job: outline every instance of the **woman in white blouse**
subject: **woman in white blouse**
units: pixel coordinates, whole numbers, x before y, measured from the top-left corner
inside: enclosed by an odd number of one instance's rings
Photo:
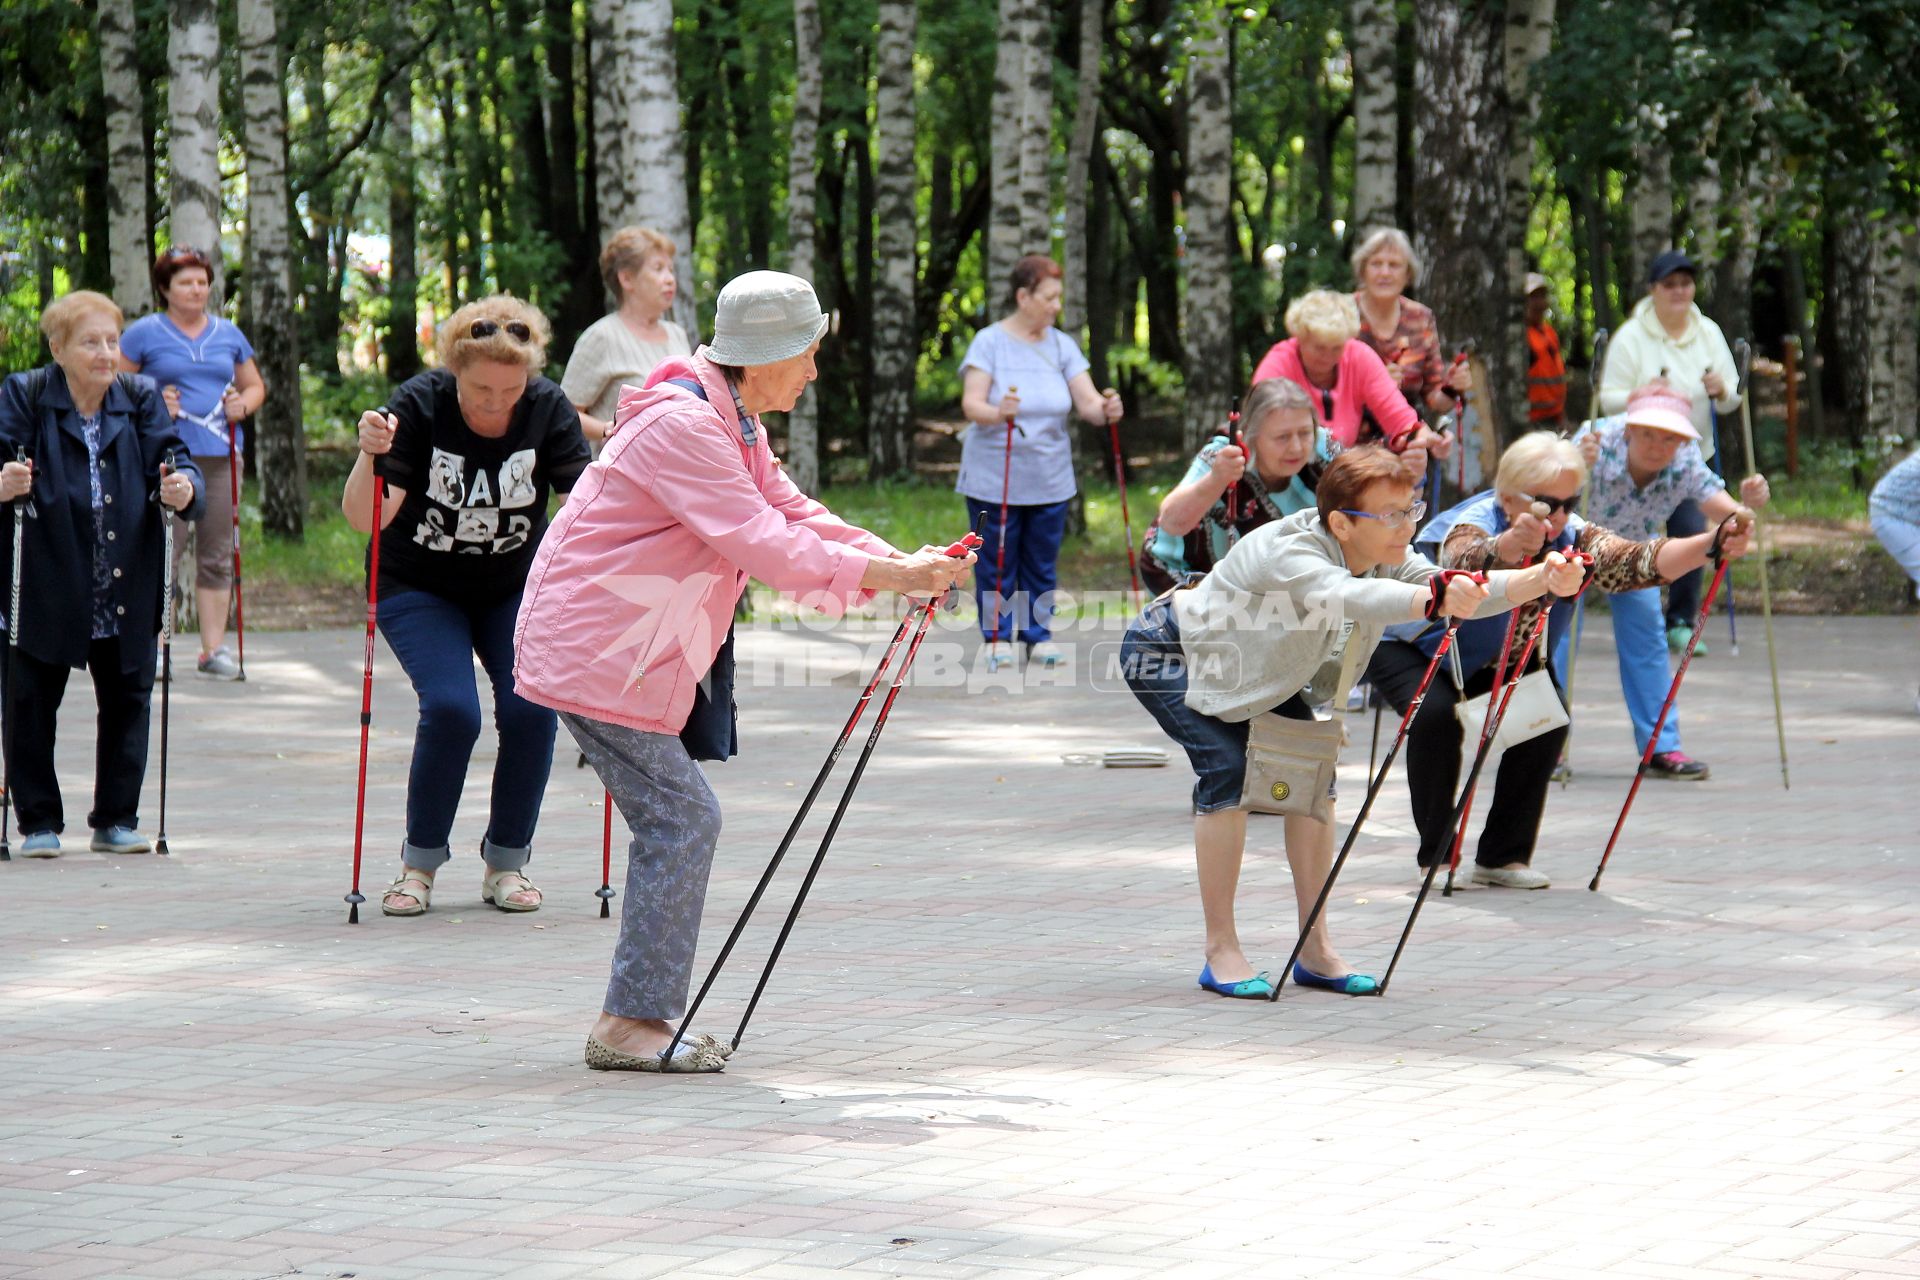
[[[605,285],[618,301],[617,309],[586,329],[575,344],[561,381],[562,390],[579,411],[583,432],[591,441],[600,442],[608,434],[622,386],[641,386],[656,365],[669,357],[692,355],[688,337],[681,327],[665,317],[676,294],[673,242],[650,228],[630,225],[614,233],[603,250],[600,261]]]

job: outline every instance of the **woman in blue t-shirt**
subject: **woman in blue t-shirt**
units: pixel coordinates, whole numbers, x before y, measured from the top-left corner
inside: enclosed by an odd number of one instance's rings
[[[1317,423],[1307,392],[1290,379],[1271,379],[1254,384],[1242,404],[1239,428],[1245,447],[1223,435],[1214,437],[1197,454],[1181,482],[1162,501],[1157,517],[1145,536],[1140,561],[1141,578],[1156,595],[1210,570],[1241,536],[1265,524],[1313,506],[1318,475],[1334,455],[1330,437]]]
[[[482,900],[510,913],[538,910],[542,895],[526,874],[557,730],[556,712],[522,698],[515,689],[513,635],[526,578],[547,525],[550,493],[568,492],[592,458],[577,411],[559,386],[542,375],[550,329],[540,311],[515,297],[499,294],[465,305],[443,322],[436,341],[442,368],[421,373],[392,391],[385,410],[367,410],[359,424],[360,455],[345,485],[341,506],[353,529],[372,533],[374,486],[381,483],[377,625],[417,691],[420,715],[409,776],[401,873],[382,895],[382,911],[390,916],[418,916],[428,911],[435,874],[451,857],[450,834],[482,720],[473,663],[477,656],[493,687],[493,719],[499,738],[486,831],[482,839]]]
[[[232,583],[234,507],[237,491],[228,460],[242,456],[241,420],[256,413],[268,395],[251,344],[238,327],[208,310],[212,271],[209,257],[191,246],[174,246],[156,258],[150,278],[163,310],[134,321],[120,338],[121,369],[147,375],[155,381],[193,460],[205,476],[206,510],[197,526],[195,586],[201,641],[197,671],[211,678],[234,681],[242,673],[225,637]],[[186,522],[180,521],[176,541],[184,554]]]
[[[1033,659],[1050,666],[1062,659],[1051,639],[1051,606],[1069,502],[1077,490],[1068,424],[1075,413],[1090,424],[1116,421],[1124,414],[1120,396],[1095,389],[1087,361],[1071,338],[1053,326],[1062,306],[1062,268],[1049,257],[1031,254],[1017,261],[1010,276],[1010,315],[977,333],[964,357],[962,409],[969,422],[956,489],[967,501],[969,527],[978,527],[984,540],[975,572],[975,591],[991,669],[1012,661],[1011,638],[1016,631]],[[1002,500],[1006,503],[1005,551],[1000,554]]]

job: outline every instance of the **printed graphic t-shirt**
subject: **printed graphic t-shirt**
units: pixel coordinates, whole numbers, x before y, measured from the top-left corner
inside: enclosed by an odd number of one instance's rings
[[[500,603],[520,592],[545,528],[550,491],[568,492],[591,458],[576,411],[558,385],[540,376],[531,378],[503,437],[483,438],[467,427],[458,406],[455,376],[437,369],[412,378],[393,393],[388,406],[399,422],[391,451],[379,460],[376,472],[406,492],[401,510],[381,535],[381,594],[388,595],[410,589],[426,591],[463,605],[482,606]]]

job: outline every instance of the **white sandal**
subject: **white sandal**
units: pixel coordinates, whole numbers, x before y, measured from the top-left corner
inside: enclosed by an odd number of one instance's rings
[[[541,892],[520,870],[492,870],[483,879],[483,901],[507,912],[529,912],[538,910],[544,900]],[[511,901],[512,895],[529,891],[536,895],[535,902],[525,903]]]
[[[389,916],[411,917],[425,914],[429,909],[432,886],[432,881],[403,870],[403,874],[392,882],[381,898],[382,913]],[[415,900],[412,907],[394,906],[395,899],[410,899]],[[404,886],[417,886],[418,892]]]

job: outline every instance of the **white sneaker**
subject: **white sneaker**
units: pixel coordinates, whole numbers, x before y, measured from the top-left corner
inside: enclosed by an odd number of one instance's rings
[[[1044,667],[1051,668],[1061,664],[1065,659],[1065,651],[1057,644],[1049,640],[1033,644],[1028,650],[1028,658],[1030,662],[1038,662]]]
[[[1490,886],[1529,890],[1549,888],[1551,882],[1548,876],[1528,866],[1488,867],[1475,864],[1470,878],[1473,883]]]
[[[1014,667],[1016,659],[1013,646],[1009,641],[991,642],[987,647],[986,670],[991,673],[1007,667]]]

